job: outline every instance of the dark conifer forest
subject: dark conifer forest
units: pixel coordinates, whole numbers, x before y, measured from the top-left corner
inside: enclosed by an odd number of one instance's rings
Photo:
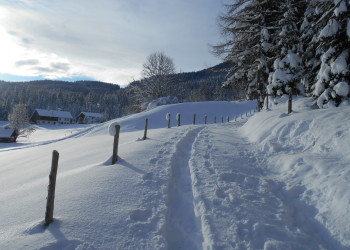
[[[135,88],[142,92],[147,85],[139,84],[145,80],[131,82],[127,87],[121,88],[119,85],[95,81],[80,81],[72,82],[48,80],[37,80],[39,81],[19,82],[10,82],[0,81],[0,120],[7,120],[8,115],[11,111],[15,104],[20,103],[26,104],[29,115],[37,108],[53,110],[61,110],[70,111],[75,118],[81,111],[103,113],[107,119],[112,119],[143,110],[139,106],[135,107],[136,104],[142,104],[137,99],[134,93]],[[177,97],[180,102],[191,101],[236,100],[242,98],[241,92],[237,90],[225,90],[220,87],[225,79],[230,63],[223,63],[214,67],[195,72],[173,74],[169,76],[171,86],[167,86],[165,96],[170,96]]]

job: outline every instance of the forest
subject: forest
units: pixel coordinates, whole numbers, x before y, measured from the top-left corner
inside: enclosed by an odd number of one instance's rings
[[[345,0],[295,0],[271,1],[273,0],[254,1],[238,0],[226,5],[226,12],[220,16],[220,26],[224,37],[223,42],[213,47],[216,54],[224,57],[227,62],[235,63],[229,72],[225,85],[227,87],[243,89],[246,93],[249,99],[258,99],[261,108],[267,96],[276,97],[291,93],[304,95],[312,97],[319,108],[335,107],[349,104],[350,60],[349,52],[350,44],[350,34],[349,3]]]
[[[7,120],[9,114],[15,105],[19,103],[26,105],[29,117],[36,108],[54,110],[58,110],[70,111],[75,118],[81,111],[103,113],[106,119],[108,120],[141,111],[140,102],[134,94],[136,88],[142,93],[146,91],[147,85],[140,85],[143,80],[131,82],[127,87],[121,88],[119,85],[95,81],[83,81],[71,82],[48,80],[44,80],[24,82],[10,82],[0,81],[0,120]],[[180,102],[197,101],[232,100],[243,99],[242,92],[237,90],[225,90],[220,87],[225,80],[227,72],[230,67],[230,63],[223,63],[216,66],[196,72],[178,73],[169,76],[170,80],[168,84],[176,87],[167,86],[165,96],[171,96],[176,97]]]

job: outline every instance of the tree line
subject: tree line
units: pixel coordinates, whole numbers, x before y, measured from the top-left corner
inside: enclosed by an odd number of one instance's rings
[[[171,72],[165,76],[158,82],[153,82],[154,78],[150,75],[146,76],[140,81],[133,81],[126,87],[121,89],[119,85],[93,81],[86,81],[68,82],[62,81],[44,80],[24,82],[10,82],[0,81],[0,120],[7,120],[12,109],[18,104],[25,104],[29,116],[37,108],[45,109],[70,111],[73,117],[77,117],[81,111],[101,113],[104,114],[107,120],[117,118],[128,114],[143,111],[145,104],[161,96],[170,96],[177,97],[179,102],[190,101],[236,100],[242,97],[242,93],[237,90],[224,91],[221,87],[229,67],[229,63],[224,63],[213,67],[196,72],[178,73]],[[152,93],[152,88],[157,92],[157,84],[160,84],[161,93]]]
[[[290,93],[311,96],[318,108],[324,108],[348,104],[350,95],[349,87],[350,69],[349,65],[350,59],[349,51],[350,47],[350,32],[349,5],[348,0],[284,0],[280,1],[268,0],[233,0],[225,5],[226,11],[219,19],[224,41],[213,47],[216,54],[224,57],[225,61],[229,62],[233,65],[230,69],[223,87],[240,89],[246,92],[247,99],[257,99],[261,108],[267,96],[279,96]]]

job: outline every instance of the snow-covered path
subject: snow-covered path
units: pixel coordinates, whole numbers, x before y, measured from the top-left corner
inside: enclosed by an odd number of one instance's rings
[[[175,152],[171,157],[172,172],[168,190],[168,206],[166,236],[169,249],[333,249],[343,249],[329,234],[327,230],[314,219],[314,208],[309,207],[299,200],[300,190],[293,190],[285,191],[284,184],[273,180],[266,174],[266,159],[256,149],[255,145],[249,144],[238,132],[236,123],[228,125],[214,125],[193,129],[177,142]]]
[[[310,109],[307,100],[301,100],[292,107],[300,111],[286,116],[284,109],[259,113],[247,119],[241,119],[239,114],[245,114],[255,103],[189,103],[165,106],[91,127],[67,127],[66,131],[55,128],[45,130],[41,128],[36,132],[38,136],[22,144],[5,144],[0,150],[0,249],[208,249],[349,249],[349,221],[350,201],[348,193],[350,173],[349,167],[350,133],[349,125],[350,110],[345,107],[336,116],[328,111]],[[45,228],[43,224],[51,153],[53,149],[58,150],[60,155],[55,203],[54,222]],[[111,157],[113,137],[109,135],[109,129],[117,121],[121,126],[119,160],[115,165],[111,165]],[[237,122],[204,125],[203,115],[220,117],[232,113],[239,117]],[[180,127],[166,128],[165,114],[171,113],[174,118],[177,112],[181,112],[184,124]],[[149,139],[142,141],[144,118],[150,119]],[[197,125],[191,125],[194,112],[198,118]],[[334,119],[345,120],[341,124],[333,125]],[[319,126],[321,119],[327,126]]]

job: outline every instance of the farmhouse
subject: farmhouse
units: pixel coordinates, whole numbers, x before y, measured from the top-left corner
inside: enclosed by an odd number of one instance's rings
[[[18,135],[17,130],[11,128],[1,127],[0,128],[0,142],[15,142]]]
[[[103,122],[104,118],[103,114],[99,113],[83,112],[81,112],[78,117],[78,123],[84,124],[88,124],[95,123]]]
[[[30,119],[30,122],[37,124],[43,125],[46,124],[71,124],[73,120],[73,118],[70,112],[66,111],[45,110],[43,109],[36,109],[33,113]]]

